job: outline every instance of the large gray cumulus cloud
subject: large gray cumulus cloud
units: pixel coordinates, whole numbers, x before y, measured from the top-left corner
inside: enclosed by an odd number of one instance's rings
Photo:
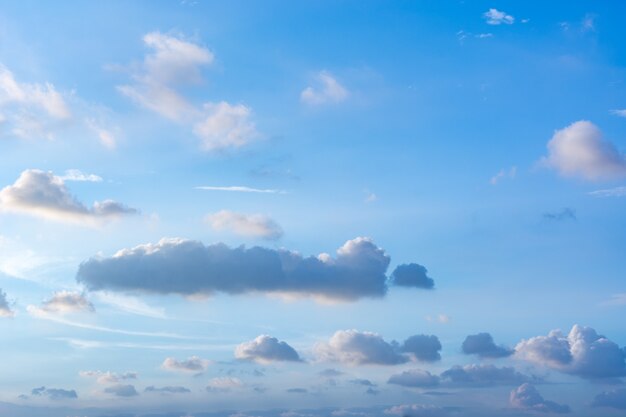
[[[326,253],[308,257],[287,250],[256,247],[247,248],[243,246],[232,248],[220,243],[206,246],[198,241],[177,238],[160,240],[157,244],[144,244],[131,249],[121,250],[111,257],[94,257],[81,264],[77,274],[77,281],[85,285],[88,290],[136,291],[165,294],[170,293],[185,295],[206,295],[218,292],[237,294],[258,292],[304,296],[335,300],[354,300],[365,297],[383,297],[388,289],[386,273],[390,260],[389,256],[370,239],[360,237],[349,241],[338,249],[335,258]]]

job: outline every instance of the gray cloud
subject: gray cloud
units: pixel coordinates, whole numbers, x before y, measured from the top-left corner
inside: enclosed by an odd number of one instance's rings
[[[427,270],[424,266],[414,263],[409,264],[404,264],[397,266],[391,275],[391,280],[394,286],[414,287],[418,288],[431,289],[434,287],[434,280],[427,276]]]
[[[497,358],[511,356],[514,352],[514,350],[503,346],[499,346],[494,343],[492,336],[488,333],[480,333],[473,335],[468,335],[462,345],[462,351],[466,354],[474,354],[484,358]]]
[[[201,373],[205,371],[212,362],[212,361],[205,359],[200,358],[196,356],[191,356],[185,360],[179,361],[175,358],[171,357],[166,358],[161,366],[164,370],[172,371],[192,373]]]
[[[235,348],[235,356],[237,359],[248,360],[260,363],[269,363],[279,361],[301,362],[302,360],[297,352],[288,344],[268,335],[261,335],[251,341],[242,343]]]
[[[320,343],[313,348],[319,360],[334,361],[351,365],[371,364],[386,365],[393,365],[405,363],[411,360],[426,361],[432,361],[441,359],[438,351],[442,348],[437,336],[416,335],[410,337],[401,345],[395,341],[387,342],[378,334],[369,332],[360,332],[356,330],[342,330],[335,333],[327,343]]]
[[[337,300],[354,300],[364,297],[383,297],[387,290],[385,273],[390,260],[389,256],[368,238],[356,238],[345,243],[334,258],[327,254],[321,254],[316,257],[304,257],[300,254],[281,249],[277,250],[258,247],[247,248],[243,247],[231,248],[223,244],[204,246],[201,242],[181,239],[163,239],[157,243],[141,245],[131,249],[123,249],[111,257],[95,257],[81,263],[76,279],[90,290],[136,291],[156,293],[175,293],[185,295],[203,295],[219,292],[234,294],[256,292],[295,295]]]
[[[369,380],[367,379],[353,379],[348,381],[349,382],[356,385],[366,386],[371,387],[375,387],[376,385]]]
[[[602,392],[595,397],[592,403],[592,407],[605,407],[612,408],[620,410],[626,410],[626,388],[622,388],[613,390]]]
[[[563,208],[562,210],[555,212],[548,212],[543,214],[543,218],[547,220],[559,221],[570,220],[575,220],[577,219],[575,210],[568,208]]]
[[[105,393],[120,397],[133,397],[138,395],[138,393],[133,385],[117,384],[104,389],[104,393]]]
[[[14,313],[10,307],[10,306],[6,297],[6,293],[4,293],[0,288],[0,317],[13,317]]]
[[[78,398],[77,394],[75,390],[69,390],[54,388],[47,388],[43,385],[42,387],[36,388],[31,391],[31,395],[36,396],[46,396],[51,399],[54,400],[70,399],[74,399]]]
[[[0,190],[0,210],[22,213],[51,220],[95,225],[104,220],[116,218],[125,215],[137,214],[137,210],[125,206],[120,203],[110,200],[95,202],[92,208],[88,208],[71,195],[61,178],[50,173],[39,170],[31,169],[22,172],[14,184]]]
[[[335,369],[326,369],[324,370],[319,372],[319,375],[325,377],[334,377],[339,376],[344,374],[345,373]]]
[[[531,381],[533,379],[518,372],[513,367],[503,367],[499,368],[490,364],[472,364],[463,366],[454,366],[440,374],[442,385],[474,387],[479,387],[497,385],[515,385]]]
[[[393,375],[389,378],[388,383],[407,387],[412,387],[427,388],[434,387],[439,385],[440,379],[437,375],[434,375],[427,371],[418,369],[412,369]]]
[[[304,388],[291,388],[286,390],[287,393],[304,394],[308,393],[308,390]]]
[[[626,353],[617,344],[598,334],[593,328],[574,325],[567,337],[557,330],[552,331],[546,336],[538,336],[519,342],[515,349],[517,357],[567,373],[590,379],[622,377],[626,375]]]
[[[570,413],[570,406],[558,404],[552,401],[545,400],[532,384],[526,383],[511,391],[510,398],[510,403],[513,407],[531,411],[553,413]]]
[[[166,386],[158,388],[154,386],[149,386],[145,388],[144,392],[152,393],[171,394],[190,393],[191,391],[187,388],[180,386]]]

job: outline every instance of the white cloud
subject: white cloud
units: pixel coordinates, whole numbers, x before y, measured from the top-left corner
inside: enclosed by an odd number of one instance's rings
[[[302,102],[311,105],[319,105],[329,103],[336,103],[346,100],[349,94],[347,89],[336,80],[332,74],[326,71],[321,71],[314,77],[317,83],[317,87],[310,86],[304,89],[301,93],[300,98]]]
[[[43,302],[40,308],[33,306],[28,306],[29,312],[33,309],[38,309],[49,314],[62,314],[81,312],[94,312],[95,309],[92,303],[81,294],[77,292],[63,291],[58,291],[51,298]]]
[[[130,208],[111,200],[105,200],[101,202],[95,202],[92,208],[88,208],[74,198],[66,187],[62,178],[40,170],[31,169],[22,172],[20,176],[13,185],[7,186],[0,191],[0,210],[22,213],[51,220],[80,223],[88,225],[94,225],[106,220],[137,213],[136,209]]]
[[[234,192],[257,193],[284,194],[286,194],[286,191],[274,189],[261,189],[253,188],[245,186],[199,186],[194,189],[213,191],[225,191]]]
[[[235,348],[235,357],[239,359],[252,361],[263,364],[268,364],[274,362],[281,361],[300,362],[302,361],[296,350],[286,343],[268,335],[261,335],[251,341],[242,343]]]
[[[526,410],[539,412],[552,413],[570,413],[570,408],[566,405],[558,404],[552,401],[545,400],[540,394],[534,386],[528,383],[525,383],[510,392],[510,403],[513,407]]]
[[[232,389],[239,388],[243,387],[243,383],[240,379],[233,377],[217,377],[211,379],[207,385],[206,390],[210,392],[226,392]]]
[[[94,174],[86,174],[81,171],[77,169],[70,169],[65,171],[64,175],[58,177],[62,180],[67,181],[90,182],[102,182],[103,179],[99,176]]]
[[[115,384],[126,380],[133,379],[137,379],[138,375],[136,372],[115,373],[108,371],[105,372],[101,371],[80,371],[79,374],[82,377],[95,378],[97,383],[101,385]]]
[[[117,145],[117,141],[115,133],[110,129],[104,126],[92,118],[86,118],[85,121],[86,126],[93,132],[97,135],[102,145],[109,149],[115,149]]]
[[[12,310],[6,297],[6,293],[4,293],[1,289],[0,292],[0,317],[13,317],[15,313]]]
[[[618,152],[614,145],[603,139],[600,129],[589,121],[578,121],[563,129],[557,130],[547,145],[549,155],[541,160],[542,164],[557,170],[561,175],[569,177],[577,177],[589,180],[598,180],[619,178],[626,176],[626,158]]]
[[[625,186],[614,187],[616,188],[598,190],[590,192],[588,194],[595,197],[622,197],[626,196],[626,186]]]
[[[589,327],[574,325],[567,336],[563,335],[559,330],[553,330],[546,336],[538,336],[519,342],[515,349],[515,355],[519,358],[567,373],[590,379],[611,378],[626,376],[626,353],[616,344],[605,337],[597,334],[595,330]]]
[[[195,356],[191,356],[185,360],[180,361],[172,357],[166,358],[161,366],[164,369],[169,371],[189,373],[199,374],[207,370],[209,366],[213,363],[212,361]]]
[[[517,172],[517,168],[514,166],[508,169],[509,170],[502,169],[495,175],[490,179],[490,184],[492,185],[496,185],[505,179],[509,178],[513,180],[516,176]]]
[[[223,210],[216,213],[207,215],[204,220],[216,231],[229,231],[242,236],[272,240],[279,239],[283,234],[282,228],[274,221],[270,218],[264,215],[258,214],[247,215],[226,210]]]
[[[626,109],[615,109],[610,111],[611,114],[621,117],[626,117]]]
[[[514,17],[502,11],[500,11],[494,8],[490,8],[488,11],[483,14],[483,18],[485,19],[487,24],[494,25],[508,24],[509,25],[514,23],[515,19]]]
[[[260,136],[258,133],[253,122],[250,121],[251,112],[250,108],[242,104],[232,105],[224,101],[217,103],[206,103],[203,108],[204,112],[203,120],[194,125],[193,131],[202,141],[202,148],[207,151],[216,151],[231,148],[239,148],[248,144]]]
[[[411,404],[410,405],[401,405],[392,407],[384,411],[385,414],[397,415],[403,417],[436,417],[445,416],[450,414],[449,410],[435,405]]]

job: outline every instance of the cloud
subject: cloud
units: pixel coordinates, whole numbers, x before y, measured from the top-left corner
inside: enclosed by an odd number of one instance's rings
[[[296,351],[284,341],[280,341],[276,338],[266,335],[261,335],[251,341],[242,343],[235,348],[235,357],[239,359],[252,361],[263,364],[281,361],[301,362],[302,360]]]
[[[626,117],[626,109],[615,109],[610,111],[611,114],[621,117]]]
[[[112,306],[124,312],[141,316],[163,319],[167,317],[163,308],[159,307],[154,307],[147,304],[140,299],[136,297],[102,291],[94,293],[98,301]]]
[[[101,385],[116,384],[123,381],[131,379],[137,379],[138,375],[136,372],[115,373],[109,371],[105,372],[101,371],[80,371],[79,374],[82,377],[96,378],[96,382]]]
[[[477,387],[511,385],[515,385],[531,381],[531,378],[518,372],[513,367],[503,367],[499,368],[490,364],[469,364],[471,365],[460,366],[456,365],[441,373],[440,377],[442,385],[446,385],[456,387]]]
[[[608,189],[598,190],[590,192],[588,194],[595,197],[622,197],[626,196],[626,186],[620,186],[614,188]]]
[[[108,387],[103,390],[104,393],[113,395],[119,397],[133,397],[139,395],[134,386],[129,384],[128,385],[124,384],[118,384]]]
[[[360,237],[346,242],[337,252],[335,259],[327,254],[306,258],[299,254],[282,249],[277,250],[258,247],[246,248],[242,246],[232,249],[222,243],[204,246],[201,242],[181,239],[163,239],[155,244],[144,244],[131,249],[123,249],[111,257],[95,257],[81,263],[76,279],[90,290],[135,291],[166,294],[203,295],[219,292],[231,294],[256,293],[274,293],[316,297],[335,300],[354,300],[364,297],[383,297],[387,291],[385,273],[390,260],[389,256],[369,239]],[[179,277],[184,269],[184,278]]]
[[[462,345],[462,351],[466,354],[474,354],[484,358],[498,358],[510,356],[514,353],[514,350],[503,346],[499,346],[494,343],[492,336],[488,333],[480,333],[473,335],[468,335]]]
[[[517,172],[517,168],[514,166],[508,169],[509,170],[502,169],[495,175],[490,179],[490,184],[495,186],[496,185],[505,179],[509,178],[513,180],[516,176]]]
[[[356,330],[343,330],[335,332],[328,342],[316,344],[314,350],[318,360],[338,362],[349,365],[373,364],[380,365],[395,365],[405,363],[412,360],[423,361],[433,361],[441,359],[438,351],[442,348],[436,336],[417,335],[410,337],[401,345],[396,342],[386,342],[379,334],[368,332],[360,332]]]
[[[260,189],[243,186],[199,186],[194,188],[201,190],[218,191],[242,192],[249,193],[261,193],[282,194],[286,194],[286,191],[274,189]]]
[[[230,231],[242,236],[249,237],[260,238],[270,240],[276,240],[283,236],[282,228],[273,220],[265,215],[257,214],[248,215],[225,210],[223,210],[216,213],[207,215],[205,219],[215,231]]]
[[[322,71],[315,76],[315,80],[317,83],[317,87],[310,86],[304,89],[301,93],[300,98],[302,102],[311,105],[319,105],[329,103],[337,103],[346,100],[349,94],[347,89],[338,82],[330,72]]]
[[[47,388],[43,385],[42,387],[36,388],[31,391],[31,395],[36,396],[46,396],[52,400],[73,399],[78,398],[77,394],[75,390],[69,390],[53,388]]]
[[[28,306],[29,309],[37,309],[45,313],[54,314],[63,314],[79,312],[94,312],[95,309],[92,303],[81,294],[77,292],[65,291],[58,291],[50,299],[43,302],[40,308],[33,306]]]
[[[6,293],[4,293],[0,288],[0,317],[12,317],[14,316],[14,312],[12,310],[6,297]]]
[[[575,210],[570,208],[565,208],[560,211],[556,212],[548,212],[543,214],[543,218],[547,220],[559,221],[570,220],[575,220],[577,219]]]
[[[353,384],[362,386],[375,387],[376,385],[369,380],[367,379],[352,379],[354,380],[349,380],[348,382]]]
[[[606,391],[599,394],[595,397],[591,405],[594,407],[605,407],[612,408],[620,410],[626,410],[626,388],[620,388],[609,391]]]
[[[567,373],[589,379],[626,377],[626,353],[617,344],[598,334],[593,328],[574,325],[567,336],[563,335],[560,330],[553,330],[546,336],[538,336],[519,342],[515,349],[517,357],[538,364]]]
[[[438,386],[440,378],[436,375],[434,375],[427,371],[418,369],[411,369],[398,374],[391,375],[387,383],[408,387],[428,388]]]
[[[149,386],[144,389],[144,392],[153,393],[168,394],[172,394],[189,393],[192,391],[187,388],[180,386],[166,386],[158,388],[154,386]]]
[[[409,264],[404,264],[397,266],[391,275],[391,280],[393,285],[398,286],[431,289],[434,287],[434,280],[427,276],[427,270],[424,266],[414,263]]]
[[[488,11],[483,14],[483,18],[485,19],[487,24],[492,25],[498,25],[505,24],[510,25],[514,23],[515,19],[514,17],[502,11],[500,11],[494,8],[490,8]]]
[[[330,368],[319,372],[319,375],[325,377],[336,377],[344,374],[344,372],[334,369]]]
[[[624,155],[620,154],[613,144],[603,139],[602,133],[598,127],[589,121],[578,121],[561,130],[557,130],[547,145],[549,155],[541,160],[542,164],[558,171],[564,177],[576,177],[588,180],[605,180],[619,178],[626,176],[626,160]]]
[[[34,169],[30,169],[22,172],[14,184],[3,188],[0,192],[0,210],[22,213],[51,220],[69,222],[91,225],[99,223],[105,220],[117,218],[126,215],[136,214],[138,211],[111,200],[105,200],[101,202],[95,202],[92,208],[88,208],[73,197],[65,185],[63,179],[50,173]]]
[[[77,169],[71,169],[65,171],[64,175],[57,177],[64,181],[92,182],[101,182],[104,180],[100,176],[93,174],[86,174],[81,171]]]
[[[384,411],[385,414],[397,415],[403,417],[436,417],[448,415],[450,413],[449,409],[433,405],[412,404],[410,405],[402,405],[394,406]]]
[[[115,149],[117,145],[116,133],[112,129],[108,128],[101,123],[92,118],[85,119],[85,124],[92,132],[96,134],[102,145],[109,149]]]
[[[207,103],[203,106],[204,114],[203,119],[194,125],[193,131],[202,141],[202,148],[207,151],[223,150],[229,148],[239,148],[248,144],[260,136],[258,133],[253,122],[250,121],[251,113],[251,109],[243,104],[233,105],[223,101],[218,103]]]
[[[534,386],[528,383],[525,383],[510,392],[510,403],[513,407],[531,411],[551,413],[570,413],[570,408],[566,405],[561,405],[551,401],[545,400],[539,393]]]
[[[286,390],[287,393],[304,394],[308,393],[308,390],[304,388],[291,388]]]
[[[211,365],[213,362],[209,360],[200,358],[196,356],[191,356],[185,360],[179,361],[174,358],[170,357],[166,358],[161,366],[164,370],[179,372],[195,373],[196,374],[201,373],[207,370],[209,365]]]
[[[233,389],[239,388],[243,387],[243,383],[240,379],[232,377],[217,377],[211,379],[207,385],[206,390],[210,392],[227,392]]]

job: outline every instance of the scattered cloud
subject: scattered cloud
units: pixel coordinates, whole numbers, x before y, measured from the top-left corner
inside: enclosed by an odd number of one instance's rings
[[[613,144],[603,139],[602,133],[598,127],[589,121],[577,121],[569,126],[557,131],[547,145],[548,155],[539,162],[543,165],[558,171],[560,175],[567,177],[576,177],[588,180],[604,180],[620,178],[626,176],[626,158],[620,154]]]
[[[570,413],[570,406],[558,404],[552,401],[545,400],[540,394],[534,386],[528,383],[524,383],[517,388],[511,391],[510,398],[510,403],[512,407],[531,411],[551,413]]]
[[[495,175],[489,180],[490,184],[495,186],[501,182],[506,179],[513,179],[516,177],[517,173],[517,167],[514,166],[508,169],[502,169]]]
[[[29,169],[22,172],[14,184],[3,188],[0,192],[0,210],[21,213],[52,220],[91,225],[97,224],[105,220],[117,218],[121,216],[136,214],[137,210],[128,207],[112,200],[96,201],[91,208],[88,208],[71,195],[62,178],[54,175],[50,172],[33,169]]]
[[[590,192],[588,194],[595,197],[622,197],[626,196],[626,186],[625,186],[614,187],[616,188],[598,190]]]
[[[532,378],[520,373],[511,367],[503,367],[499,368],[490,364],[472,364],[463,366],[454,366],[440,374],[442,385],[447,385],[453,387],[483,387],[494,386],[515,385],[535,380],[537,378]]]
[[[300,93],[300,100],[304,103],[311,105],[318,105],[330,103],[337,103],[346,100],[349,94],[347,89],[330,73],[326,71],[321,71],[315,76],[316,86],[308,86]]]
[[[623,117],[625,117],[626,119],[626,109],[613,109],[615,110],[611,110],[610,113],[616,116]]]
[[[614,294],[607,300],[602,303],[604,305],[615,306],[622,305],[626,305],[626,293],[617,293],[619,294]]]
[[[510,356],[514,353],[514,350],[504,346],[499,346],[495,344],[492,336],[488,333],[480,333],[473,335],[468,335],[462,345],[462,351],[466,354],[474,354],[484,358],[498,358]]]
[[[271,189],[262,189],[254,188],[243,186],[199,186],[194,189],[213,191],[226,191],[233,192],[256,193],[284,194],[287,192],[283,190]]]
[[[591,405],[594,407],[606,407],[615,409],[620,410],[626,410],[626,388],[619,388],[609,391],[605,391],[597,395],[594,399]]]
[[[276,222],[267,216],[260,214],[252,214],[250,215],[223,210],[213,214],[209,214],[205,217],[205,221],[216,231],[229,231],[241,236],[265,239],[268,240],[276,240],[283,236],[283,230]]]
[[[54,388],[47,388],[44,386],[31,390],[31,396],[44,396],[49,398],[52,400],[74,399],[78,398],[77,394],[75,390],[70,390]]]
[[[13,317],[15,313],[12,310],[6,297],[6,293],[4,293],[0,288],[0,317]]]
[[[238,359],[252,361],[263,364],[268,364],[274,362],[286,361],[295,362],[302,362],[302,360],[297,352],[288,344],[268,335],[261,335],[251,341],[242,343],[235,348],[235,357]]]
[[[432,289],[434,286],[434,280],[427,275],[427,270],[424,266],[414,263],[409,264],[404,264],[397,266],[391,275],[391,281],[394,286],[410,287],[428,289]]]
[[[251,109],[243,104],[233,105],[223,101],[218,103],[206,103],[204,106],[204,115],[202,120],[194,125],[193,131],[202,141],[202,148],[207,151],[216,151],[231,148],[240,148],[250,143],[259,137],[254,124],[251,120]]]
[[[286,390],[287,393],[304,394],[308,393],[308,390],[304,388],[290,388]]]
[[[103,146],[109,149],[115,149],[117,146],[117,142],[116,133],[111,129],[107,127],[102,123],[97,121],[93,118],[85,118],[85,124],[88,129],[95,133],[98,138]]]
[[[67,291],[57,291],[51,298],[42,303],[41,307],[32,306],[28,306],[28,309],[38,309],[49,314],[63,314],[81,312],[94,312],[95,308],[91,302],[85,298],[83,294],[77,292]]]
[[[209,366],[213,363],[212,361],[195,356],[191,356],[185,360],[179,361],[175,358],[171,357],[166,358],[161,366],[163,370],[164,369],[170,371],[190,373],[197,374],[201,373],[207,370]]]
[[[93,174],[86,174],[81,171],[77,169],[71,169],[65,171],[64,175],[57,177],[64,181],[92,182],[101,182],[104,180],[100,176]]]
[[[436,321],[440,323],[445,324],[449,323],[451,319],[451,317],[445,314],[439,314],[435,317],[428,315],[425,317],[426,321],[431,322]]]
[[[483,18],[485,19],[487,24],[492,25],[498,25],[505,24],[510,25],[514,23],[515,19],[514,17],[502,11],[500,11],[494,8],[490,8],[488,11],[483,14]]]
[[[115,373],[108,371],[105,372],[101,371],[80,371],[79,373],[80,377],[95,378],[98,384],[103,385],[116,384],[126,380],[133,379],[137,379],[138,375],[136,372]]]
[[[227,392],[233,389],[240,388],[244,386],[243,382],[239,379],[234,377],[217,377],[211,379],[208,384],[206,388],[207,392]]]
[[[449,415],[450,413],[449,409],[433,405],[412,404],[410,405],[400,405],[389,408],[384,411],[385,414],[396,415],[403,417],[437,417]]]
[[[543,214],[543,218],[547,220],[558,221],[571,220],[575,220],[577,219],[575,210],[570,208],[564,208],[560,211],[556,212],[547,212]]]
[[[406,387],[419,388],[431,388],[439,385],[440,378],[436,375],[434,375],[427,371],[419,369],[412,369],[393,375],[389,378],[388,383]]]
[[[133,397],[139,395],[134,386],[129,384],[117,384],[108,387],[103,390],[104,393],[113,395],[119,397]]]
[[[161,387],[149,386],[144,389],[144,392],[150,393],[169,394],[174,394],[189,393],[192,391],[186,387],[178,386],[167,386]]]
[[[515,349],[517,357],[538,364],[567,373],[589,379],[612,378],[626,376],[626,353],[617,344],[598,334],[593,328],[574,325],[566,337],[560,330],[553,330],[546,336],[538,336],[519,342]]]

